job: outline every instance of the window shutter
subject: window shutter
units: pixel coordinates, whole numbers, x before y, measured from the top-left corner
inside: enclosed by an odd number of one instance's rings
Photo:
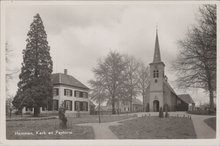
[[[80,111],[83,111],[83,102],[80,102]]]
[[[88,111],[88,102],[86,102],[86,111]]]
[[[66,97],[66,89],[64,89],[64,94]]]
[[[72,96],[72,90],[70,90],[70,96]]]
[[[70,101],[70,109],[72,112],[72,101]]]
[[[76,91],[74,91],[74,97],[76,97]]]

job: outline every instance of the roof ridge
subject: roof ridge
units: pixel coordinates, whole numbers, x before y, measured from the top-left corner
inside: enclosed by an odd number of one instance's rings
[[[53,82],[53,84],[60,84],[67,85],[71,86],[85,89],[89,89],[89,88],[77,79],[71,75],[64,74],[60,73],[55,73],[57,74],[52,74]]]

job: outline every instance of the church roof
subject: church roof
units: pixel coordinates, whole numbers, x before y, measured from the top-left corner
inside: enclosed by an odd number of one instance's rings
[[[75,78],[73,76],[62,73],[54,73],[56,74],[52,74],[52,80],[54,85],[59,84],[71,86],[81,88],[88,90],[89,90],[89,88]]]
[[[164,80],[163,83],[164,81],[164,83],[170,90],[172,92],[176,95],[177,95],[174,90],[168,82]]]
[[[153,63],[161,62],[160,50],[159,43],[158,35],[158,31],[156,31],[156,36],[155,47],[154,54]]]
[[[192,98],[189,94],[182,94],[177,96],[179,97],[179,98],[186,103],[190,104],[188,103],[194,103],[193,99]]]

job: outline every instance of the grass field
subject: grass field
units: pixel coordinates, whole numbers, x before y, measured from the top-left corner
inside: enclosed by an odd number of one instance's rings
[[[216,131],[216,117],[212,117],[214,118],[209,118],[204,120],[205,123],[214,130]]]
[[[26,121],[6,121],[6,133],[7,139],[94,139],[94,133],[92,127],[84,126],[78,126],[75,124],[88,123],[98,123],[98,116],[96,115],[93,116],[89,115],[90,116],[86,116],[79,118],[68,117],[68,120],[67,125],[68,129],[63,130],[59,128],[59,119],[36,120]],[[132,116],[126,115],[119,115],[121,116],[115,115],[105,115],[101,116],[101,122],[111,122],[120,120],[124,119],[129,118]]]
[[[176,118],[172,117],[168,118],[150,117],[142,117],[136,119],[122,122],[123,124],[124,125],[114,126],[110,126],[110,128],[114,134],[116,134],[119,139],[192,139],[196,138],[196,134],[195,133],[193,124],[191,120],[192,119],[184,118]]]

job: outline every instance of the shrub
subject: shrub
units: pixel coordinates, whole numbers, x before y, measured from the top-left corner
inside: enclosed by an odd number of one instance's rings
[[[163,109],[164,108],[160,107],[159,112],[159,117],[162,118],[164,117],[163,113]]]

